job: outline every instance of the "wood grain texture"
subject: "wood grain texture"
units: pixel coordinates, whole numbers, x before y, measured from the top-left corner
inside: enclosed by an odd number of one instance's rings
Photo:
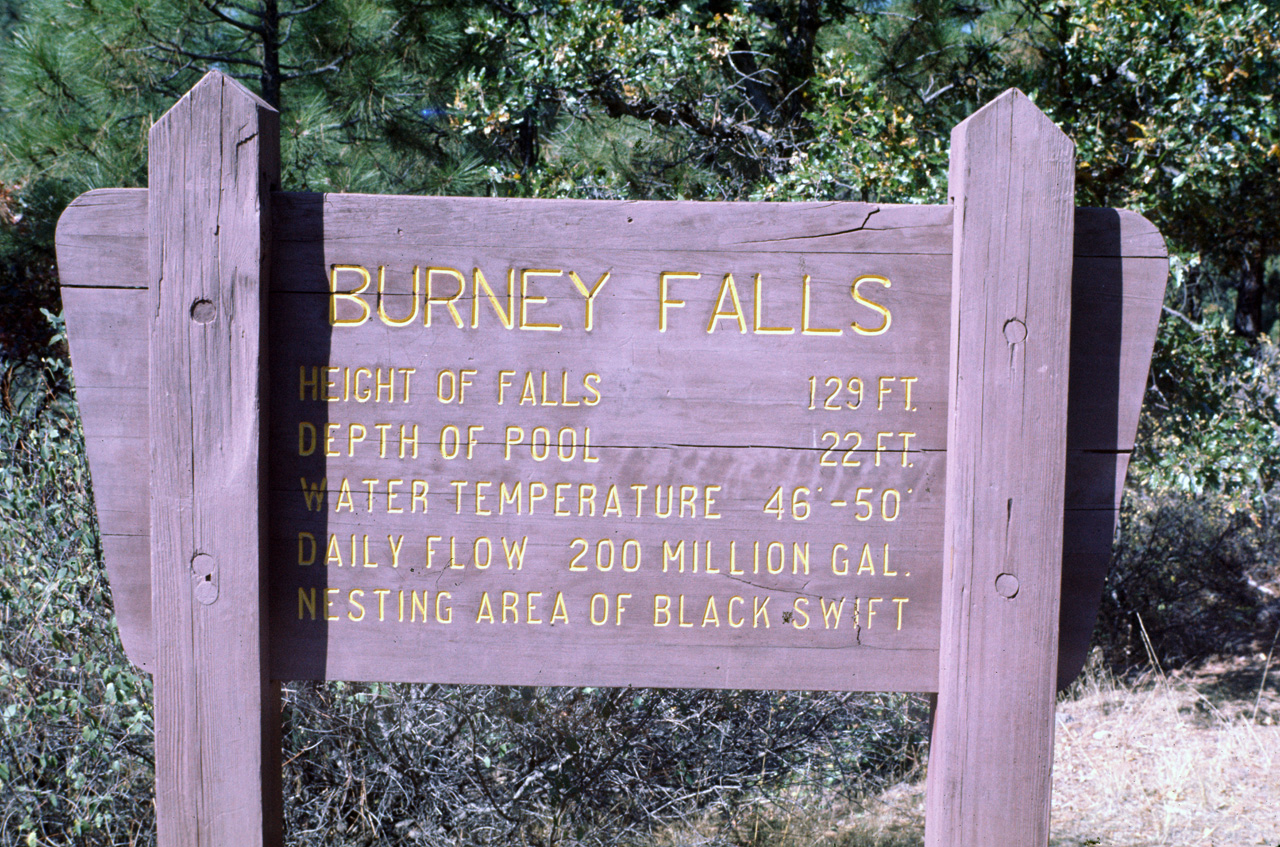
[[[147,189],[95,189],[80,195],[64,211],[57,224],[56,246],[62,288],[125,288],[146,289],[148,285],[146,258]]]
[[[1163,237],[1156,227],[1138,213],[1126,210],[1088,207],[1076,208],[1074,236],[1074,254],[1077,259],[1091,257],[1112,258],[1117,257],[1167,259],[1167,250]]]
[[[147,191],[122,189],[90,191],[70,206],[58,225],[58,248],[70,342],[104,542],[122,637],[133,662],[149,669],[152,653],[147,472],[147,390],[146,316],[148,292],[139,285],[138,269],[146,266]],[[1133,441],[1167,269],[1162,240],[1153,226],[1135,213],[1102,209],[1078,209],[1076,219],[1072,339],[1062,623],[1059,670],[1062,685],[1074,678],[1085,658],[1107,567],[1125,467]],[[273,204],[278,259],[319,249],[324,230],[335,231],[339,221],[355,220],[358,209],[377,207],[377,198],[276,193]],[[504,207],[509,201],[462,202],[441,198],[395,198],[405,219],[385,222],[383,230],[365,229],[363,244],[403,243],[406,224],[427,227],[442,219],[454,220],[464,234],[484,228],[492,203]],[[882,231],[877,235],[921,254],[921,261],[932,261],[939,230],[949,257],[950,207],[890,207],[907,236]],[[694,218],[663,211],[667,205],[581,201],[559,208],[572,221],[595,220],[595,208],[622,215],[615,228],[626,230],[626,213],[642,206],[651,222],[666,220],[684,234],[701,211],[692,204],[675,204],[675,212],[687,208]],[[762,209],[727,207],[733,221],[775,226],[794,235],[796,228],[785,220],[787,205],[771,204]],[[286,321],[270,342],[271,361],[289,356],[297,344]],[[112,261],[99,263],[92,247],[99,233],[112,245]],[[299,665],[295,655],[272,670],[277,678],[294,678]],[[650,222],[646,237],[668,243],[666,233]],[[412,233],[414,239],[443,238],[438,228]],[[856,222],[866,217],[866,210],[836,215],[839,220]],[[429,205],[436,214],[418,213],[411,199]],[[513,237],[532,245],[532,235],[519,231]],[[891,217],[878,211],[868,220],[885,222]],[[144,591],[141,601],[120,585]],[[274,488],[297,484],[286,476]],[[335,660],[330,670],[337,675],[344,663]],[[630,256],[644,244],[631,241]]]
[[[278,125],[275,111],[231,79],[212,71],[153,126],[150,135],[149,184],[150,402],[152,614],[156,639],[155,696],[158,843],[163,847],[281,844],[279,694],[269,677],[266,649],[266,583],[262,565],[267,520],[263,509],[264,327],[270,187],[278,178]]]
[[[90,279],[94,266],[90,253],[64,253],[60,227],[58,244],[63,306],[95,503],[112,597],[124,649],[135,665],[151,671],[155,647],[151,621],[150,503],[147,304],[149,291],[144,287],[76,287],[67,283]],[[143,220],[129,219],[144,235],[134,234],[128,242],[134,266],[145,263],[145,205]],[[113,264],[106,283],[122,281],[124,277]],[[84,220],[109,222],[101,216]]]
[[[156,645],[151,622],[149,371],[147,247],[148,190],[144,189],[90,190],[73,201],[60,217],[55,235],[63,307],[98,518],[103,552],[122,642],[133,664],[152,671]]]
[[[939,461],[945,443],[945,337],[949,276],[945,227],[914,225],[906,214],[896,216],[917,252],[891,252],[902,242],[894,229],[868,236],[860,227],[882,216],[874,207],[824,206],[825,220],[810,208],[712,204],[447,203],[432,198],[312,197],[322,212],[278,217],[278,225],[314,228],[277,241],[273,335],[292,334],[296,342],[273,359],[273,665],[289,676],[360,676],[474,682],[924,690],[935,685],[937,570],[926,551],[937,547],[941,532]],[[428,327],[422,317],[390,327],[375,314],[359,326],[329,326],[329,269],[335,265],[386,268],[385,312],[397,316],[414,313],[414,266],[455,269],[469,286],[477,267],[502,290],[510,270],[551,268],[538,282],[534,319],[559,331],[504,329],[485,300],[479,327],[460,326],[438,305]],[[316,399],[317,366],[415,369],[413,396],[391,402]],[[811,407],[809,376],[862,377],[869,393],[880,374],[917,377],[910,411],[899,384],[884,410],[869,394],[860,408],[833,411]],[[458,503],[450,488],[455,480],[487,484],[494,509],[501,485],[563,485],[574,503],[480,515],[472,494]],[[533,456],[529,447],[508,458],[503,433],[511,425],[557,433],[591,429],[592,461]],[[880,336],[858,335],[849,321],[875,316],[849,295],[852,281],[869,272],[893,281],[876,287],[894,317],[892,329]],[[753,315],[760,298],[770,324],[791,326],[782,335],[744,333],[732,319],[708,331],[732,273],[745,309]],[[870,525],[852,517],[858,489],[903,493],[901,520]],[[348,427],[374,431],[420,426],[417,457],[385,456]],[[655,504],[656,492],[715,489],[716,514],[671,514]],[[391,514],[382,504],[392,478],[430,483],[430,507]],[[866,432],[860,459],[822,466],[824,432]],[[873,460],[874,431],[912,431],[913,462]],[[809,492],[813,513],[779,520],[762,509],[778,487]],[[447,592],[448,621],[414,622],[408,592]],[[474,456],[442,456],[439,436],[448,425],[480,428]],[[342,429],[328,455],[298,447],[299,423]],[[628,543],[643,554],[635,570],[597,567],[593,553]],[[464,370],[474,379],[466,401],[441,401],[436,374]],[[566,276],[571,269],[590,285],[609,274],[595,305],[592,330],[585,328],[583,299]],[[522,568],[488,562],[489,544],[529,539]],[[344,510],[340,481],[371,487],[377,509]],[[833,329],[820,335],[803,335],[802,280],[810,276],[814,322]],[[676,270],[668,328],[660,329],[660,273]],[[787,566],[770,571],[755,564],[756,545],[786,554]],[[325,481],[322,510],[310,511],[300,487]],[[666,543],[683,545],[687,573],[663,562]],[[581,403],[584,373],[598,374],[599,402]],[[879,572],[858,574],[863,545],[872,544]],[[603,515],[607,489],[622,491],[622,514]],[[591,543],[588,568],[572,570],[574,544]],[[523,403],[526,373],[551,397]],[[322,548],[311,565],[299,561],[298,548],[314,538]],[[460,538],[458,568],[447,563],[450,537]],[[852,553],[853,565],[832,567],[835,550]],[[809,565],[793,568],[795,546],[810,553]],[[595,508],[578,509],[580,490],[595,494]],[[358,536],[360,566],[352,569],[349,538]],[[897,626],[894,598],[904,598],[903,628]],[[501,598],[519,595],[518,605],[503,613]],[[552,621],[557,596],[564,599],[564,618]],[[649,492],[636,508],[632,485]],[[656,604],[671,598],[669,622]],[[503,399],[499,381],[505,371],[511,385]],[[884,546],[894,575],[883,575]],[[938,220],[929,209],[914,224]]]
[[[459,248],[546,249],[548,228],[579,243],[594,243],[617,251],[652,249],[659,233],[662,247],[677,253],[685,250],[751,253],[901,253],[948,254],[949,207],[831,202],[759,203],[671,201],[591,201],[284,193],[276,202],[277,240],[309,242],[316,231],[324,231],[338,251],[385,244],[446,244]]]
[[[1074,223],[1074,144],[1020,92],[1011,89],[953,130],[949,192],[955,207],[952,314],[952,360],[943,608],[938,700],[928,769],[926,842],[930,846],[1026,847],[1047,844],[1060,591],[1071,303],[1072,228]]]

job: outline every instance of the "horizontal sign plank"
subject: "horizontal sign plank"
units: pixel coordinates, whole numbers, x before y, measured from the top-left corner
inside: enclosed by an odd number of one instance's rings
[[[270,313],[272,675],[295,678],[932,690],[936,682],[951,227],[949,208],[819,204],[670,204],[277,194]],[[1164,275],[1163,244],[1141,217],[1104,210],[1081,210],[1074,295],[1073,339],[1064,602],[1063,655],[1087,645],[1137,408],[1147,361],[1133,328],[1154,327]],[[144,230],[121,222],[145,219],[146,191],[106,191],[76,202],[59,225],[59,246],[78,385],[122,635],[134,661],[149,662],[145,559],[146,471],[146,350],[121,340],[146,318],[127,256],[145,250]],[[100,216],[120,263],[85,274]]]
[[[926,690],[936,679],[946,379],[950,262],[938,211],[839,205],[820,210],[730,205],[505,204],[352,196],[325,199],[319,244],[285,230],[276,244],[271,303],[272,583],[273,665],[289,676],[465,682]],[[469,227],[453,228],[468,206],[480,212]],[[898,223],[869,234],[865,225],[879,217]]]

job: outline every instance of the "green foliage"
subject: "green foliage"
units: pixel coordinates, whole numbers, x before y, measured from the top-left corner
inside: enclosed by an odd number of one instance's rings
[[[1222,255],[1240,251],[1259,239],[1274,239],[1280,217],[1266,200],[1276,198],[1276,177],[1280,172],[1280,125],[1274,100],[1280,87],[1280,22],[1266,3],[1205,0],[1195,3],[1165,1],[1136,4],[1094,0],[1072,6],[1068,23],[1071,35],[1054,60],[1065,72],[1051,105],[1078,116],[1070,125],[1080,148],[1081,185],[1088,200],[1101,204],[1141,208],[1162,220],[1166,234],[1188,246],[1212,249]],[[1223,214],[1221,199],[1230,196],[1252,198]]]
[[[1202,270],[1220,290],[1237,290],[1232,328],[1249,338],[1269,330],[1261,321],[1280,293],[1265,267],[1277,250],[1280,230],[1280,116],[1275,99],[1280,89],[1280,20],[1272,3],[1222,0],[1152,0],[1142,3],[1093,0],[1060,7],[1064,38],[1046,49],[1044,66],[1054,79],[1031,76],[1043,94],[1040,105],[1068,128],[1078,144],[1078,185],[1081,203],[1141,210],[1162,229],[1175,253],[1196,254],[1204,259]],[[1198,298],[1193,296],[1189,316],[1198,320]]]
[[[1227,309],[1208,304],[1199,324],[1170,308],[1158,336],[1137,447],[1130,468],[1130,487],[1096,638],[1114,664],[1122,666],[1156,660],[1167,665],[1205,657],[1209,654],[1247,649],[1280,624],[1280,465],[1280,349],[1264,338],[1252,344],[1231,330]],[[1198,272],[1198,262],[1176,259],[1169,300],[1180,301]]]
[[[144,185],[149,125],[210,68],[219,68],[282,106],[283,183],[294,190],[435,192],[466,193],[482,185],[476,152],[441,131],[439,108],[451,98],[451,78],[469,65],[472,45],[463,31],[467,3],[435,5],[399,1],[346,0],[322,3],[279,0],[254,5],[165,0],[29,0],[3,54],[6,73],[0,80],[0,110],[24,119],[0,123],[0,172],[12,180],[52,180],[66,185],[66,200],[89,187]]]
[[[782,200],[804,200],[835,199],[869,202],[944,202],[949,144],[946,135],[931,127],[933,116],[920,116],[861,86],[857,71],[844,64],[842,55],[830,55],[815,81],[822,88],[817,109],[809,115],[817,130],[814,142],[794,155],[791,169],[756,191],[753,199]]]
[[[132,17],[125,8],[99,10],[79,4],[29,2],[23,5],[19,23],[4,46],[3,61],[5,73],[0,79],[0,109],[7,119],[0,123],[0,165],[10,182],[44,182],[60,186],[64,204],[80,192],[95,187],[142,184],[145,180],[146,133],[151,119],[158,116],[166,92],[156,91],[157,75],[144,76],[145,65],[130,43],[110,43],[111,30]]]
[[[1152,381],[1133,469],[1137,483],[1146,492],[1170,491],[1196,497],[1219,494],[1238,507],[1262,514],[1274,514],[1280,490],[1280,376],[1277,372],[1278,349],[1267,340],[1253,345],[1233,333],[1222,310],[1210,307],[1201,325],[1181,318],[1167,319],[1161,330],[1152,362]]]

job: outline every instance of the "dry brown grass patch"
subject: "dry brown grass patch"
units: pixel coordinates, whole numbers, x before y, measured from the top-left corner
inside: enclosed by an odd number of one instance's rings
[[[1134,681],[1124,681],[1092,668],[1057,705],[1051,846],[1061,847],[1276,847],[1280,844],[1280,673],[1261,656],[1225,659],[1177,674],[1150,673]],[[924,775],[915,781],[896,786],[878,795],[855,800],[834,795],[761,800],[731,832],[712,826],[667,830],[655,843],[667,847],[726,844],[754,847],[918,847],[924,842]]]
[[[1057,709],[1053,799],[1053,845],[1097,847],[1260,845],[1272,847],[1280,842],[1280,704],[1273,676],[1262,689],[1262,660],[1238,659],[1206,666],[1194,672],[1169,676],[1153,673],[1129,686],[1101,673],[1091,673]]]

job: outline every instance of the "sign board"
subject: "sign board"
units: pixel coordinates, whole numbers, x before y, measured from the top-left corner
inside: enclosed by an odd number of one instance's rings
[[[152,189],[91,191],[68,208],[57,238],[72,352],[113,596],[129,656],[157,674],[157,736],[172,732],[172,763],[157,762],[162,840],[208,825],[189,785],[205,785],[187,735],[229,708],[259,718],[246,769],[271,772],[273,679],[331,679],[471,683],[921,691],[941,693],[930,785],[930,843],[990,843],[1003,818],[987,813],[961,753],[993,721],[1039,753],[1006,791],[1035,795],[1016,843],[1046,827],[1053,684],[1076,675],[1093,623],[1163,293],[1166,262],[1160,235],[1136,214],[1071,206],[1071,143],[1017,92],[1008,93],[957,129],[950,205],[683,203],[509,200],[302,194],[273,191],[272,111],[234,83],[212,73],[152,130]],[[258,841],[275,839],[278,800],[268,778],[247,801],[263,811],[248,822]],[[1034,717],[1004,721],[997,702],[1026,687]],[[206,133],[219,169],[177,155]],[[1004,157],[1023,158],[1003,186],[981,173]],[[208,173],[237,173],[245,201]],[[231,660],[224,643],[253,647]]]
[[[829,209],[689,204],[610,204],[333,196],[316,205],[326,230],[360,233],[353,239],[323,238],[319,264],[293,254],[314,244],[280,239],[271,336],[284,342],[271,360],[272,404],[272,626],[285,675],[462,682],[927,690],[936,684],[946,415],[946,360],[949,278],[947,210],[851,206]],[[286,218],[306,220],[305,211],[285,201]]]

